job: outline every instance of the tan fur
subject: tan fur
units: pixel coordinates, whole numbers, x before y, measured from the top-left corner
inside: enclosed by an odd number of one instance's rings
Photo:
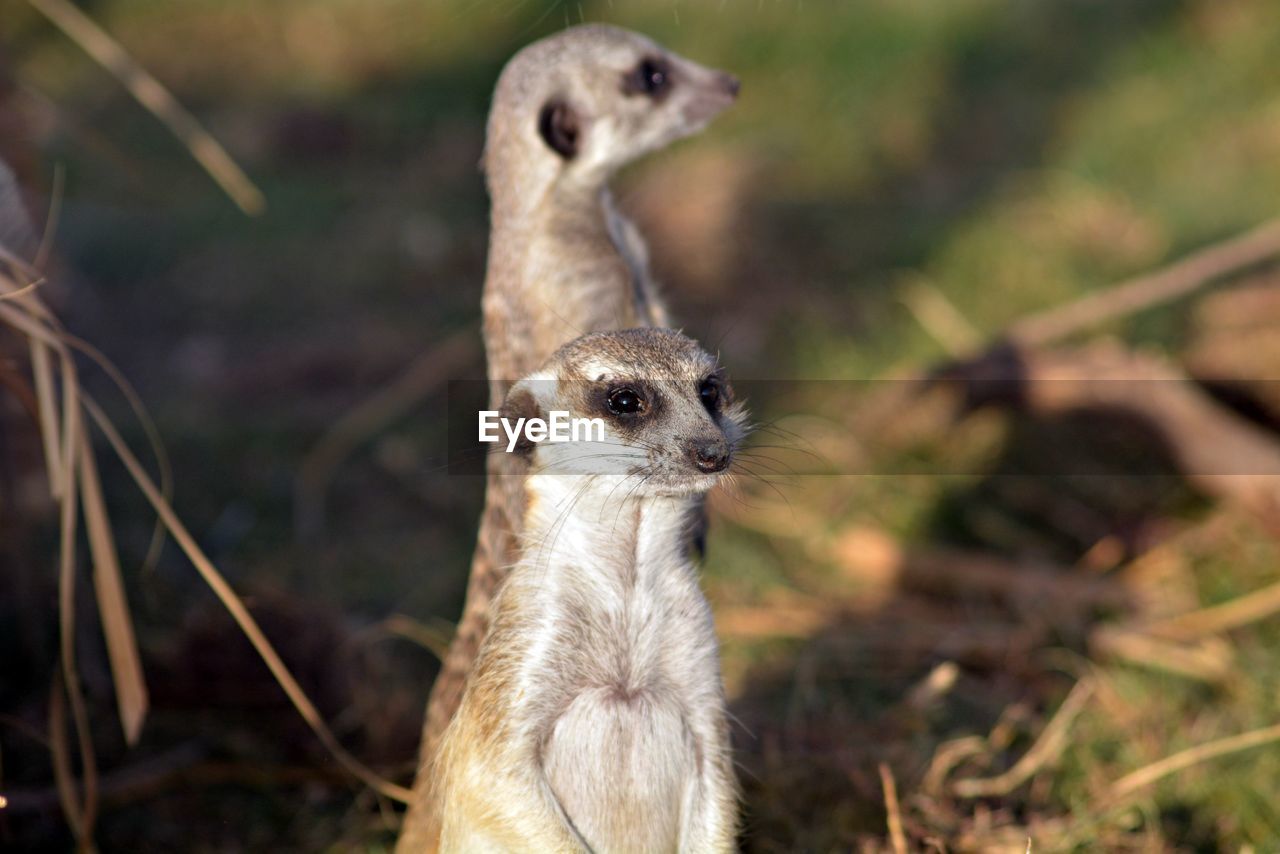
[[[737,800],[717,649],[710,613],[684,546],[683,529],[697,499],[724,469],[741,434],[741,416],[726,385],[719,405],[709,410],[699,398],[700,382],[718,372],[714,360],[687,338],[665,330],[632,330],[584,337],[563,348],[543,371],[510,392],[542,412],[555,408],[611,420],[603,443],[532,447],[522,557],[492,605],[492,624],[457,714],[446,734],[430,776],[442,851],[709,852],[732,850]],[[619,383],[641,389],[654,406],[644,418],[611,417],[602,400]],[[713,474],[695,466],[694,448],[708,441],[723,451]]]
[[[649,271],[647,253],[636,228],[616,211],[607,183],[618,168],[681,137],[695,133],[734,100],[737,80],[674,55],[640,35],[598,24],[572,28],[524,48],[508,63],[498,82],[489,119],[484,164],[492,203],[489,260],[482,304],[492,404],[500,405],[511,382],[531,372],[565,342],[585,332],[668,323]],[[509,569],[519,559],[519,539],[524,516],[521,463],[502,453],[490,458],[486,498],[462,618],[430,697],[421,746],[421,765],[427,765],[460,701],[465,681],[489,627],[489,605]],[[569,160],[552,150],[538,132],[541,111],[552,100],[567,103],[580,123],[581,149]],[[622,80],[643,57],[660,57],[670,70],[672,91],[658,103],[622,91]],[[427,782],[420,771],[398,852],[428,850],[435,830],[419,821],[426,814]]]

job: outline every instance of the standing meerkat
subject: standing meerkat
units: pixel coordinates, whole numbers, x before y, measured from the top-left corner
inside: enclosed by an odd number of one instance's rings
[[[686,529],[703,496],[728,469],[743,431],[744,414],[715,360],[691,340],[671,330],[635,329],[583,336],[560,349],[539,372],[513,386],[501,413],[511,423],[557,412],[600,421],[599,432],[586,441],[555,443],[523,441],[514,452],[528,461],[522,555],[492,604],[492,623],[455,719],[445,734],[432,774],[431,802],[442,851],[711,852],[732,850],[736,826],[736,788],[730,751],[726,707],[711,614],[686,547]]]
[[[639,34],[604,25],[584,25],[527,46],[513,57],[500,75],[488,121],[484,165],[492,206],[488,267],[482,302],[492,404],[500,405],[509,384],[535,370],[562,344],[587,332],[669,324],[649,271],[647,252],[637,229],[616,210],[607,182],[622,166],[702,129],[735,100],[740,85],[734,76],[704,67],[672,53]]]
[[[635,33],[603,25],[578,26],[525,47],[511,59],[499,77],[489,117],[483,163],[491,200],[491,238],[482,304],[491,405],[500,406],[511,383],[537,368],[562,344],[586,332],[668,324],[650,273],[646,248],[636,228],[616,210],[607,182],[619,168],[676,140],[698,132],[735,100],[739,85],[735,77],[694,63]],[[428,763],[460,701],[465,682],[487,630],[490,600],[517,558],[522,511],[521,462],[502,454],[490,458],[486,501],[461,621],[431,692],[421,745],[421,765]],[[399,851],[417,850],[416,823],[425,783],[419,773]]]

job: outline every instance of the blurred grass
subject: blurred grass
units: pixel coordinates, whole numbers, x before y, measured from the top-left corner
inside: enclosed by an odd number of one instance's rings
[[[140,386],[173,450],[183,518],[207,521],[206,540],[242,584],[276,584],[367,622],[394,611],[453,617],[459,605],[481,488],[434,472],[443,400],[429,401],[340,473],[326,549],[294,545],[289,527],[291,473],[322,428],[446,331],[477,321],[487,215],[477,164],[489,94],[501,64],[519,45],[585,17],[640,29],[680,52],[743,77],[743,98],[708,133],[623,175],[620,196],[634,201],[667,170],[716,156],[746,165],[735,220],[720,233],[732,249],[718,271],[722,290],[685,287],[683,273],[705,246],[654,239],[671,304],[693,334],[717,344],[736,377],[877,378],[945,356],[901,301],[907,282],[927,282],[985,336],[1024,313],[1089,292],[1276,214],[1280,177],[1280,7],[1262,0],[1141,0],[1135,3],[878,0],[856,4],[623,2],[545,3],[404,0],[252,3],[247,0],[100,0],[86,8],[220,136],[266,191],[270,210],[260,221],[243,221],[143,110],[19,4],[0,24],[21,80],[56,103],[41,145],[67,168],[68,205],[58,246],[83,276],[65,296],[74,327],[106,350]],[[1118,665],[1098,665],[1117,701],[1085,712],[1058,772],[1003,804],[1016,818],[1080,816],[1077,851],[1138,828],[1198,851],[1280,843],[1278,754],[1262,749],[1163,780],[1133,813],[1089,823],[1098,784],[1182,747],[1277,720],[1280,630],[1265,624],[1236,633],[1241,684],[1214,690]],[[781,776],[750,783],[757,850],[837,850],[884,831],[878,801],[840,762],[841,739],[871,737],[918,673],[883,672],[856,655],[801,692],[786,675],[828,648],[820,641],[728,642],[725,668],[788,726],[758,734],[746,752],[765,756],[769,738],[808,734],[787,748],[819,770],[794,785]],[[1079,545],[1044,533],[997,479],[881,476],[786,484],[788,500],[818,512],[832,530],[869,523],[912,543],[967,543],[1009,553],[1078,558]],[[850,598],[849,579],[801,546],[722,524],[713,535],[706,581],[716,604],[759,604],[780,590]],[[1018,700],[1048,710],[1064,693],[1058,681],[975,673],[923,728],[884,742],[922,764],[940,741],[990,727],[993,707]],[[1261,534],[1247,531],[1193,568],[1204,602],[1220,601],[1275,580],[1276,553]],[[192,589],[172,554],[146,593],[155,645]],[[1117,324],[1112,331],[1171,354],[1183,344],[1183,311],[1174,307]],[[968,461],[989,459],[1002,434],[920,451]],[[1185,520],[1203,509],[1176,489],[1143,512]],[[144,542],[149,523],[138,506],[121,546]],[[697,183],[668,206],[696,205]],[[894,458],[876,460],[877,472],[901,470]],[[267,807],[252,823],[279,821]]]

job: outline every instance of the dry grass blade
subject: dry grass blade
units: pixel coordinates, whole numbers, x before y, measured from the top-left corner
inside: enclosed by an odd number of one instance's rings
[[[79,849],[86,850],[90,847],[96,816],[97,774],[87,710],[81,689],[75,654],[75,554],[77,487],[77,469],[71,462],[80,441],[82,425],[76,400],[79,389],[73,364],[62,350],[63,413],[61,454],[64,464],[62,469],[59,558],[59,618],[62,677],[70,705],[73,724],[80,752],[83,777],[83,801],[79,806],[79,830],[76,835]],[[61,771],[69,770],[69,758]]]
[[[960,779],[952,784],[951,790],[957,797],[972,798],[1004,795],[1026,782],[1034,774],[1061,754],[1067,743],[1067,734],[1071,725],[1092,696],[1094,688],[1091,679],[1081,679],[1074,687],[1031,748],[1007,771],[994,777]]]
[[[162,121],[245,214],[257,215],[265,209],[265,197],[218,142],[177,101],[170,92],[141,66],[114,40],[87,16],[67,0],[28,0],[29,4],[46,17],[99,63],[117,77],[135,98]]]
[[[953,769],[962,762],[970,758],[987,754],[990,748],[987,740],[979,736],[967,736],[942,743],[936,750],[925,773],[921,787],[923,791],[931,796],[936,796],[942,793],[944,781]]]
[[[136,743],[148,708],[147,693],[120,571],[119,562],[90,445],[80,426],[78,403],[78,378],[69,346],[85,352],[104,369],[123,392],[146,431],[159,464],[165,495],[169,494],[171,483],[168,461],[153,424],[129,382],[95,349],[62,331],[52,313],[26,288],[11,289],[15,283],[0,275],[0,287],[11,300],[0,308],[0,319],[28,335],[32,351],[42,435],[57,466],[53,494],[63,501],[64,559],[74,560],[75,510],[75,474],[80,474],[79,490],[94,568],[95,592],[109,655],[122,726],[128,743]],[[59,356],[65,398],[61,413],[55,399],[50,353]],[[6,252],[5,257],[17,282],[35,273]],[[57,438],[59,415],[63,416],[65,447],[59,448]],[[153,539],[151,553],[156,553],[162,541],[159,528]],[[78,710],[77,695],[72,697],[73,712]],[[74,681],[67,677],[72,691],[78,690]]]
[[[87,342],[62,330],[61,339],[68,347],[89,357],[110,378],[127,402],[143,430],[157,466],[161,493],[167,500],[172,497],[173,479],[171,463],[160,436],[158,428],[148,412],[137,391],[119,369],[98,350]],[[144,573],[156,565],[164,542],[164,525],[157,519],[150,545],[142,563]]]
[[[44,445],[46,469],[49,478],[51,495],[55,500],[61,497],[63,462],[57,444],[57,425],[59,421],[49,349],[44,343],[32,338],[30,342],[31,361],[37,399],[39,403],[40,428]]]
[[[54,169],[49,206],[44,230],[32,262],[32,267],[38,270],[46,270],[52,251],[54,238],[61,213],[63,195],[65,179],[65,173],[61,164],[57,164]]]
[[[1121,778],[1110,789],[1111,798],[1122,798],[1168,775],[1208,760],[1275,742],[1280,742],[1280,724],[1278,724],[1210,742],[1185,750],[1137,770]]]
[[[52,759],[56,789],[62,810],[73,835],[78,839],[83,838],[85,831],[85,820],[84,809],[75,785],[75,774],[72,766],[70,746],[67,739],[63,687],[59,671],[55,671],[55,675],[50,692],[48,741]]]
[[[380,623],[381,629],[390,635],[400,637],[415,643],[431,652],[438,660],[443,661],[454,633],[447,627],[429,626],[402,614],[393,614]]]
[[[105,436],[115,452],[185,554],[230,613],[263,660],[294,706],[326,748],[340,764],[364,783],[387,797],[407,803],[411,793],[407,788],[386,781],[362,763],[342,747],[317,710],[285,665],[242,601],[199,547],[154,483],[102,411],[89,395],[81,393],[81,402],[89,416]]]
[[[882,784],[884,796],[888,829],[894,853],[899,854],[907,854],[908,849],[902,821],[895,780],[891,771],[886,763],[880,762],[879,767],[879,774]]]
[[[61,639],[61,668],[56,705],[51,707],[51,735],[60,800],[81,849],[89,850],[97,807],[97,772],[91,744],[87,712],[79,688],[75,659],[74,586],[78,496],[82,496],[89,541],[95,567],[95,586],[106,634],[123,726],[129,741],[136,739],[147,708],[146,690],[125,598],[118,561],[90,443],[81,418],[86,411],[104,434],[167,528],[244,631],[294,705],[333,756],[350,773],[386,797],[407,801],[409,790],[385,781],[343,749],[237,596],[199,548],[174,513],[168,499],[168,466],[152,425],[131,387],[98,351],[61,330],[55,318],[31,291],[14,298],[0,301],[0,321],[24,335],[46,362],[46,381],[37,388],[39,410],[47,425],[44,439],[59,464],[54,485],[60,498],[59,604]],[[94,401],[79,386],[72,348],[90,355],[115,380],[141,418],[159,458],[164,488],[158,488]],[[66,742],[62,689],[69,700],[83,768],[83,804],[77,794],[70,749]],[[0,251],[0,259],[9,261],[13,276],[0,269],[0,290],[11,298],[19,290],[12,281],[27,272],[22,262]],[[62,395],[60,412],[55,396],[58,385],[53,378],[53,356],[57,355]]]
[[[905,700],[906,706],[918,712],[923,712],[934,706],[954,688],[961,671],[954,661],[945,661],[934,667],[926,677],[911,689]]]
[[[78,480],[80,470],[74,461],[84,438],[78,403],[79,388],[74,361],[51,327],[55,322],[33,291],[17,283],[32,281],[31,271],[8,251],[0,251],[5,267],[0,270],[0,289],[9,298],[0,302],[0,321],[25,335],[31,349],[35,392],[52,494],[59,504],[58,600],[60,639],[59,667],[50,710],[51,741],[60,800],[80,850],[90,850],[97,808],[97,771],[87,710],[80,685],[75,654],[75,587]],[[80,755],[83,784],[83,800],[77,792],[70,748],[66,739],[64,692],[69,704]],[[57,355],[62,397],[59,405],[53,356]]]
[[[1181,639],[1191,639],[1239,628],[1280,613],[1280,582],[1268,586],[1226,602],[1192,612],[1161,620],[1147,626],[1147,631],[1165,637]]]
[[[1233,664],[1234,654],[1232,647],[1220,638],[1203,638],[1197,643],[1178,643],[1153,635],[1148,629],[1123,626],[1102,625],[1091,631],[1089,642],[1091,650],[1098,655],[1109,655],[1130,663],[1216,684],[1225,683],[1238,674]]]
[[[934,339],[950,357],[960,358],[978,349],[981,345],[982,337],[976,328],[938,288],[922,277],[917,277],[901,290],[899,298],[922,329]]]
[[[132,746],[137,743],[148,706],[148,696],[122,579],[117,551],[102,493],[95,460],[87,436],[82,435],[79,444],[79,462],[81,485],[81,498],[94,570],[93,576],[99,611],[101,616],[120,717],[127,743]]]

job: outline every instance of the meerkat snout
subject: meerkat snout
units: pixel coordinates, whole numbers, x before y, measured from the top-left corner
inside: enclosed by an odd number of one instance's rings
[[[689,439],[684,442],[685,450],[694,466],[705,474],[711,474],[723,471],[728,467],[731,460],[731,448],[722,435],[708,438]]]

